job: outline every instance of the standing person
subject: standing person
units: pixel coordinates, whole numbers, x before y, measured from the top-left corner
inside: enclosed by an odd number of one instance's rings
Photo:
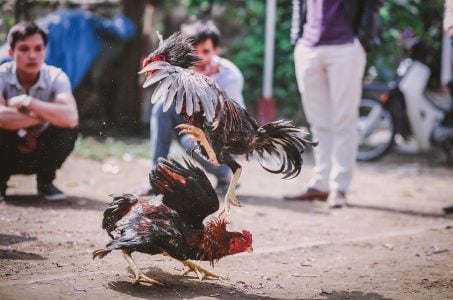
[[[60,200],[65,198],[65,194],[53,185],[57,170],[63,163],[72,150],[77,136],[75,128],[78,124],[78,115],[76,103],[71,91],[71,87],[68,77],[62,70],[44,63],[47,40],[47,34],[33,22],[23,21],[12,27],[8,35],[9,53],[13,60],[0,66],[0,201],[6,197],[7,182],[12,174],[37,174],[37,183],[38,193],[48,200]]]
[[[360,101],[363,75],[366,62],[366,53],[376,44],[378,13],[382,0],[294,0],[291,36],[296,48],[294,52],[297,81],[302,96],[302,102],[309,125],[319,144],[314,150],[315,161],[314,172],[305,192],[284,196],[288,200],[310,201],[315,199],[327,200],[330,208],[342,207],[347,204],[346,194],[351,182],[356,158],[358,111]]]
[[[444,32],[450,39],[451,47],[453,50],[453,0],[446,0],[444,4],[445,5],[444,14],[443,24]],[[453,204],[443,207],[444,213],[449,214],[453,214]],[[451,96],[453,96],[453,78],[451,78],[448,84],[450,91]],[[453,68],[453,53],[451,53],[449,65],[450,65],[450,68]],[[453,121],[453,107],[447,116]]]
[[[201,57],[201,62],[192,69],[195,71],[201,73],[214,79],[226,92],[230,97],[243,107],[245,107],[242,91],[244,83],[244,79],[242,74],[238,68],[229,60],[218,56],[220,50],[219,46],[220,42],[220,35],[219,31],[212,21],[203,22],[198,20],[186,23],[181,26],[181,32],[192,39],[194,48],[197,55]],[[175,127],[186,122],[182,116],[176,113],[174,104],[165,112],[163,110],[163,100],[156,103],[152,110],[151,123],[151,146],[152,152],[151,165],[151,169],[155,168],[160,157],[167,157],[171,144],[174,135],[178,136]],[[220,193],[225,193],[227,189],[232,176],[231,171],[225,164],[217,167],[212,165],[195,151],[196,147],[196,143],[192,141],[190,135],[186,134],[180,138],[179,142],[187,152],[192,153],[194,157],[206,170],[217,178],[217,185],[216,190]],[[149,194],[153,191],[147,189],[145,194]]]

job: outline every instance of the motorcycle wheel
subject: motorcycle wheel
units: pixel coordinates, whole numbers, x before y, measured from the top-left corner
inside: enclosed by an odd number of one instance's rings
[[[359,143],[357,158],[358,161],[371,161],[379,159],[388,152],[394,143],[395,129],[393,117],[391,113],[377,100],[372,98],[363,98],[361,101],[359,111],[358,137]]]

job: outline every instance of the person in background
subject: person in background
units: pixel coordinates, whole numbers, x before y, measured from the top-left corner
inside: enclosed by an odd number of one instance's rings
[[[65,198],[64,193],[57,188],[53,183],[56,173],[73,149],[77,135],[78,115],[77,106],[71,90],[71,86],[68,77],[62,70],[44,63],[47,40],[47,34],[33,22],[23,21],[13,26],[8,34],[9,53],[13,60],[0,66],[0,194],[0,200],[4,200],[6,195],[7,183],[12,174],[37,174],[37,186],[39,194],[49,200],[60,200]]]
[[[244,99],[242,92],[244,83],[244,79],[242,74],[235,64],[229,60],[218,56],[220,50],[219,46],[220,42],[220,35],[219,31],[212,21],[204,21],[194,20],[181,25],[181,32],[192,39],[194,48],[197,55],[201,57],[201,62],[192,69],[195,71],[210,77],[218,83],[226,92],[230,97],[243,107],[245,107]],[[151,147],[152,151],[151,164],[151,169],[155,168],[160,157],[166,158],[169,153],[170,147],[174,136],[178,136],[175,127],[186,122],[182,116],[176,113],[174,103],[165,113],[163,110],[163,101],[159,101],[153,107],[150,125],[151,135]],[[212,165],[194,150],[198,147],[195,142],[191,140],[191,136],[187,134],[180,137],[179,141],[182,146],[187,152],[192,154],[197,161],[204,167],[206,171],[214,175],[217,179],[217,184],[216,191],[220,193],[225,193],[227,189],[232,176],[231,171],[225,164],[217,167]],[[148,186],[140,194],[148,194],[153,193]]]
[[[381,0],[293,0],[291,37],[295,47],[294,53],[297,82],[301,94],[304,111],[311,130],[319,144],[314,150],[315,161],[314,172],[306,190],[292,195],[285,195],[286,200],[312,201],[316,199],[328,201],[329,207],[338,208],[347,204],[347,192],[352,180],[358,144],[357,139],[358,110],[361,96],[362,80],[366,63],[366,52],[370,51],[377,42],[378,11],[382,3]]]
[[[446,0],[445,3],[444,18],[443,23],[444,33],[450,38],[450,42],[453,49],[453,0]],[[448,214],[452,214],[453,212],[453,205],[449,205],[444,207],[443,208],[444,213]],[[450,93],[453,97],[453,78],[449,81],[448,85],[450,89]],[[451,109],[448,117],[453,120],[453,109]],[[451,61],[450,62],[450,67],[453,67],[453,57],[450,57]]]

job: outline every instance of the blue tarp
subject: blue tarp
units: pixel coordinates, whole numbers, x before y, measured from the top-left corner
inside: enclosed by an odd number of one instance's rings
[[[98,56],[107,45],[105,39],[106,38],[124,42],[132,38],[136,31],[135,27],[131,20],[121,14],[111,19],[98,16],[90,12],[76,9],[63,9],[52,13],[36,21],[38,25],[48,31],[49,36],[47,48],[46,63],[62,68],[66,72],[70,79],[73,89],[76,89],[87,72]],[[9,45],[3,45],[0,51],[0,62],[5,61],[6,57],[1,57],[2,52],[7,52]]]

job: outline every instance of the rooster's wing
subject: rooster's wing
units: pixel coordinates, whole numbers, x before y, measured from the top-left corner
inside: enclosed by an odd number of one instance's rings
[[[159,82],[159,84],[155,89],[150,101],[154,103],[161,99],[164,99],[163,111],[167,111],[174,101],[177,114],[183,111],[189,116],[196,112],[203,114],[208,122],[212,122],[215,117],[217,107],[220,103],[222,109],[225,100],[227,96],[224,90],[213,80],[209,77],[194,71],[175,66],[163,61],[157,61],[147,65],[140,73],[145,73],[149,74],[143,86],[145,88]]]
[[[202,170],[191,163],[185,160],[185,166],[173,160],[168,160],[160,158],[157,168],[150,173],[150,182],[154,190],[158,193],[164,195],[162,202],[167,206],[176,211],[185,223],[194,229],[203,229],[203,220],[209,215],[215,212],[219,209],[219,201],[216,193],[207,177]]]

